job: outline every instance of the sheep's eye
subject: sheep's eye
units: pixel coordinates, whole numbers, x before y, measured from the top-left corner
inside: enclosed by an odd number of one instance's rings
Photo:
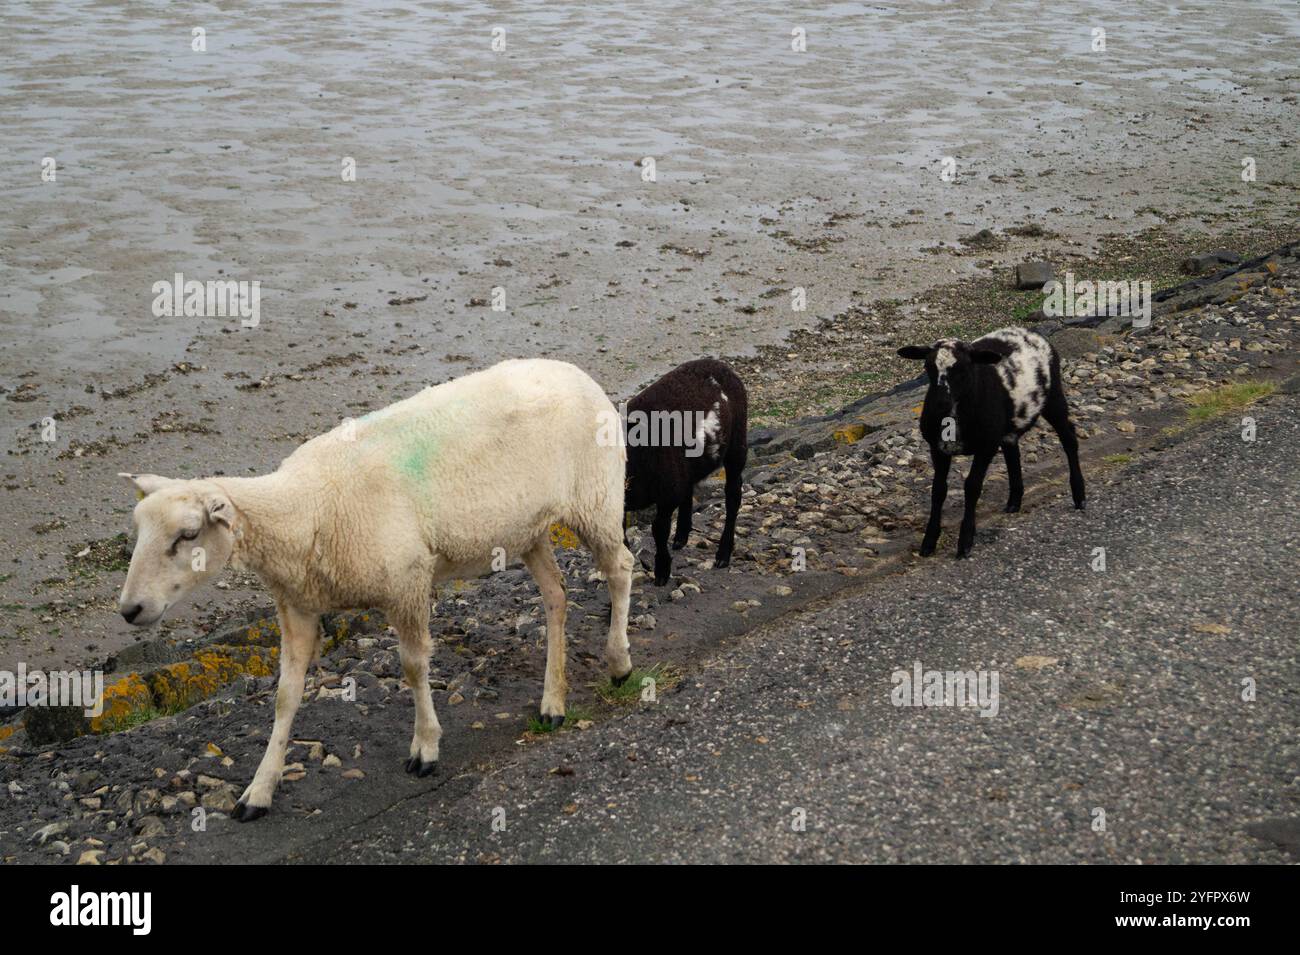
[[[199,534],[199,530],[187,530],[182,532],[174,541],[169,551],[173,555],[177,553],[179,546],[182,541],[191,541],[197,538]]]

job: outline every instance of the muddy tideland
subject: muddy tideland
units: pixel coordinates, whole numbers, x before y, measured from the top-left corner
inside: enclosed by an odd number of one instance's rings
[[[177,5],[7,0],[0,35],[0,436],[5,454],[0,492],[0,667],[80,665],[113,657],[141,637],[116,616],[133,498],[117,471],[188,475],[265,473],[304,440],[347,418],[504,357],[545,355],[576,362],[619,399],[680,361],[709,353],[732,358],[749,380],[758,425],[829,409],[912,375],[892,355],[902,341],[1028,320],[1036,301],[1010,289],[1013,266],[1037,258],[1083,277],[1129,277],[1169,286],[1184,255],[1225,247],[1248,257],[1297,238],[1300,5],[1280,2],[918,2],[817,5],[795,12],[773,4],[298,3]],[[183,642],[266,602],[254,581],[231,573],[162,631]],[[249,283],[244,315],[169,308],[176,281]]]

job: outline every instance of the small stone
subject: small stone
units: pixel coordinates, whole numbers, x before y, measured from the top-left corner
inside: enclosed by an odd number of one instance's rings
[[[344,779],[361,779],[365,778],[365,774],[361,769],[353,768],[345,771],[341,774]]]
[[[232,787],[227,785],[223,788],[214,790],[204,794],[201,800],[202,807],[209,810],[224,812],[228,813],[234,810],[236,799]]]
[[[104,854],[103,850],[87,850],[82,852],[77,861],[76,865],[100,865]]]
[[[1116,430],[1123,433],[1134,433],[1136,430],[1136,426],[1132,421],[1126,420],[1121,420],[1116,425]]]
[[[61,821],[48,824],[39,829],[29,837],[29,841],[35,842],[39,845],[45,845],[48,839],[54,836],[63,834],[67,829],[67,823]]]
[[[1048,282],[1054,280],[1054,272],[1051,265],[1045,262],[1027,262],[1017,266],[1015,272],[1015,287],[1019,290],[1041,289]]]
[[[165,832],[165,826],[161,819],[156,816],[144,816],[137,822],[136,829],[136,834],[144,839],[148,839]]]
[[[338,767],[342,765],[341,759],[336,755],[330,754],[325,756],[322,762],[322,765],[329,768]]]
[[[166,855],[164,851],[156,847],[153,847],[142,853],[141,858],[152,863],[160,865],[166,862]]]

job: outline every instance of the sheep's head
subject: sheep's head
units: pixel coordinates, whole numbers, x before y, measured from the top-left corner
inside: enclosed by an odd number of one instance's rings
[[[974,348],[965,342],[954,339],[937,340],[932,346],[909,345],[898,350],[898,355],[906,359],[924,361],[931,385],[939,387],[956,399],[970,388],[974,379],[974,366],[981,364],[996,364],[1003,357],[1001,353],[993,350]]]
[[[118,609],[127,622],[144,627],[157,621],[165,611],[190,590],[219,573],[229,560],[234,548],[234,508],[227,496],[212,482],[177,480],[146,474],[121,474],[134,484],[141,498],[133,513],[137,537]]]

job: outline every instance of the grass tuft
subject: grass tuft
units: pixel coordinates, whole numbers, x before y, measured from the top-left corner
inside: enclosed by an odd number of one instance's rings
[[[1186,399],[1188,404],[1187,415],[1193,422],[1200,422],[1241,411],[1253,403],[1273,393],[1276,389],[1276,385],[1270,382],[1258,381],[1243,381],[1222,386],[1193,394]]]
[[[594,721],[594,714],[588,708],[578,705],[566,705],[565,721],[559,729],[562,731],[576,728],[579,721],[586,720]],[[532,715],[527,722],[527,729],[529,733],[540,735],[552,733],[556,731],[551,725],[542,723],[538,715]]]
[[[680,668],[667,664],[656,664],[649,668],[634,668],[622,686],[615,686],[610,679],[595,687],[597,694],[606,702],[612,704],[630,704],[640,701],[644,687],[643,682],[648,679],[654,681],[656,695],[669,691],[680,683],[682,676]]]

